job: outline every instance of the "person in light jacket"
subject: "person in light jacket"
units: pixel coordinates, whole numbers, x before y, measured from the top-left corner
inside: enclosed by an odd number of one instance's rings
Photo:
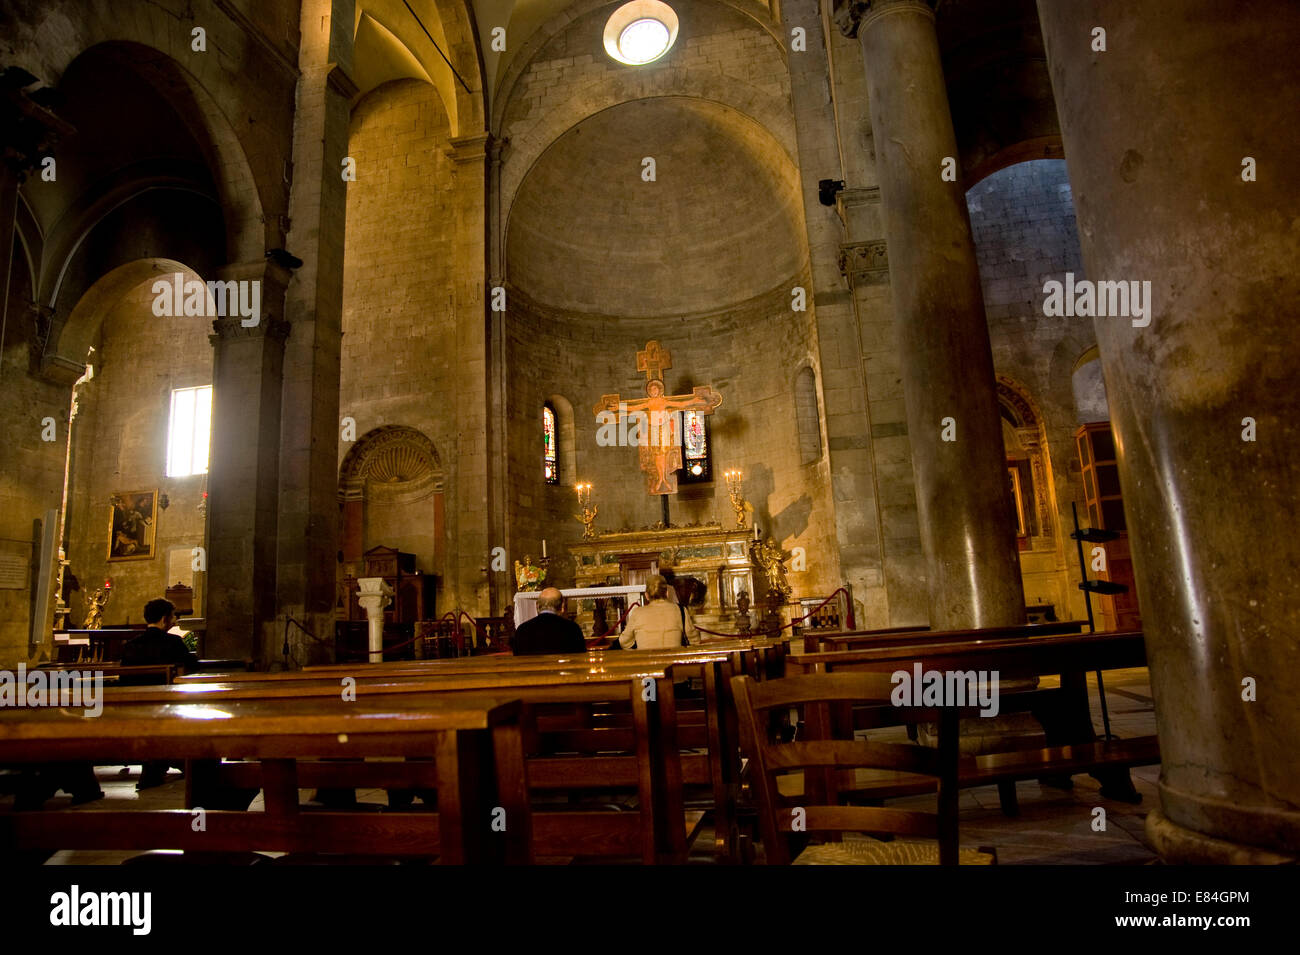
[[[693,622],[690,612],[685,606],[671,602],[668,598],[669,585],[663,576],[657,574],[649,577],[646,583],[647,604],[632,609],[628,616],[624,631],[618,640],[622,649],[669,649],[699,641],[699,633]]]

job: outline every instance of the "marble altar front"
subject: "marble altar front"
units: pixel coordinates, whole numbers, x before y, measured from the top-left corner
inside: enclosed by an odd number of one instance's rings
[[[753,571],[748,554],[751,531],[744,528],[726,528],[716,523],[683,527],[658,525],[638,530],[624,530],[601,533],[591,539],[572,544],[569,549],[574,559],[575,585],[581,588],[644,584],[646,577],[667,568],[679,579],[687,577],[700,581],[703,596],[689,606],[698,626],[721,632],[733,633],[737,599],[743,591],[754,599]]]

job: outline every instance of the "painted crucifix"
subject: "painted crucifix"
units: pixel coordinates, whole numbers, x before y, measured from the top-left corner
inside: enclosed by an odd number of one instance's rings
[[[637,370],[646,373],[646,398],[626,400],[616,393],[603,395],[594,410],[596,416],[609,412],[630,417],[635,414],[642,416],[642,430],[638,437],[640,468],[647,476],[647,492],[651,495],[667,495],[677,493],[677,470],[682,467],[680,416],[683,411],[695,411],[701,414],[710,414],[722,404],[722,395],[709,386],[696,386],[690,395],[667,395],[662,373],[672,366],[671,353],[656,340],[651,340],[637,355]]]

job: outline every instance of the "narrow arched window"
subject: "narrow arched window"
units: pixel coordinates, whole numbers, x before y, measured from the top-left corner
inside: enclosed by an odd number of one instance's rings
[[[682,467],[678,474],[679,483],[704,483],[712,480],[710,430],[707,416],[695,411],[687,411],[681,414],[681,425]]]
[[[557,447],[557,432],[555,411],[548,402],[543,408],[543,470],[545,483],[554,485],[559,483],[559,473]]]
[[[795,385],[795,402],[801,461],[805,465],[818,462],[822,456],[820,421],[817,396],[815,373],[811,367],[804,367],[798,374]]]

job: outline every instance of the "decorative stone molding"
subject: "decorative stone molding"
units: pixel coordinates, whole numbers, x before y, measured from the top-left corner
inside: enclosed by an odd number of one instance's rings
[[[444,150],[446,154],[455,164],[465,164],[486,159],[488,155],[489,141],[491,137],[486,132],[467,136],[453,138],[449,140],[450,146]]]
[[[222,341],[230,341],[252,339],[264,337],[274,341],[283,342],[289,337],[290,324],[284,321],[262,317],[256,326],[245,326],[239,316],[229,316],[215,319],[212,323],[213,334],[209,335],[209,340],[214,346]]]
[[[889,281],[889,266],[886,241],[882,239],[841,245],[838,261],[840,271],[847,281],[850,288],[884,284]]]
[[[912,8],[933,17],[935,0],[836,0],[832,17],[841,34],[848,38],[856,38],[862,24],[878,16],[906,8]]]
[[[444,475],[436,449],[432,442],[418,430],[402,426],[387,426],[366,434],[348,453],[341,468],[339,500],[368,500],[375,503],[396,504],[410,504],[444,490]]]
[[[1013,424],[1018,429],[1033,429],[1036,433],[1040,426],[1039,416],[1019,385],[1012,379],[1003,375],[996,375],[996,393],[998,401],[1014,416]]]
[[[340,64],[331,63],[326,78],[327,87],[351,102],[357,96],[360,90],[353,78],[346,72]]]

